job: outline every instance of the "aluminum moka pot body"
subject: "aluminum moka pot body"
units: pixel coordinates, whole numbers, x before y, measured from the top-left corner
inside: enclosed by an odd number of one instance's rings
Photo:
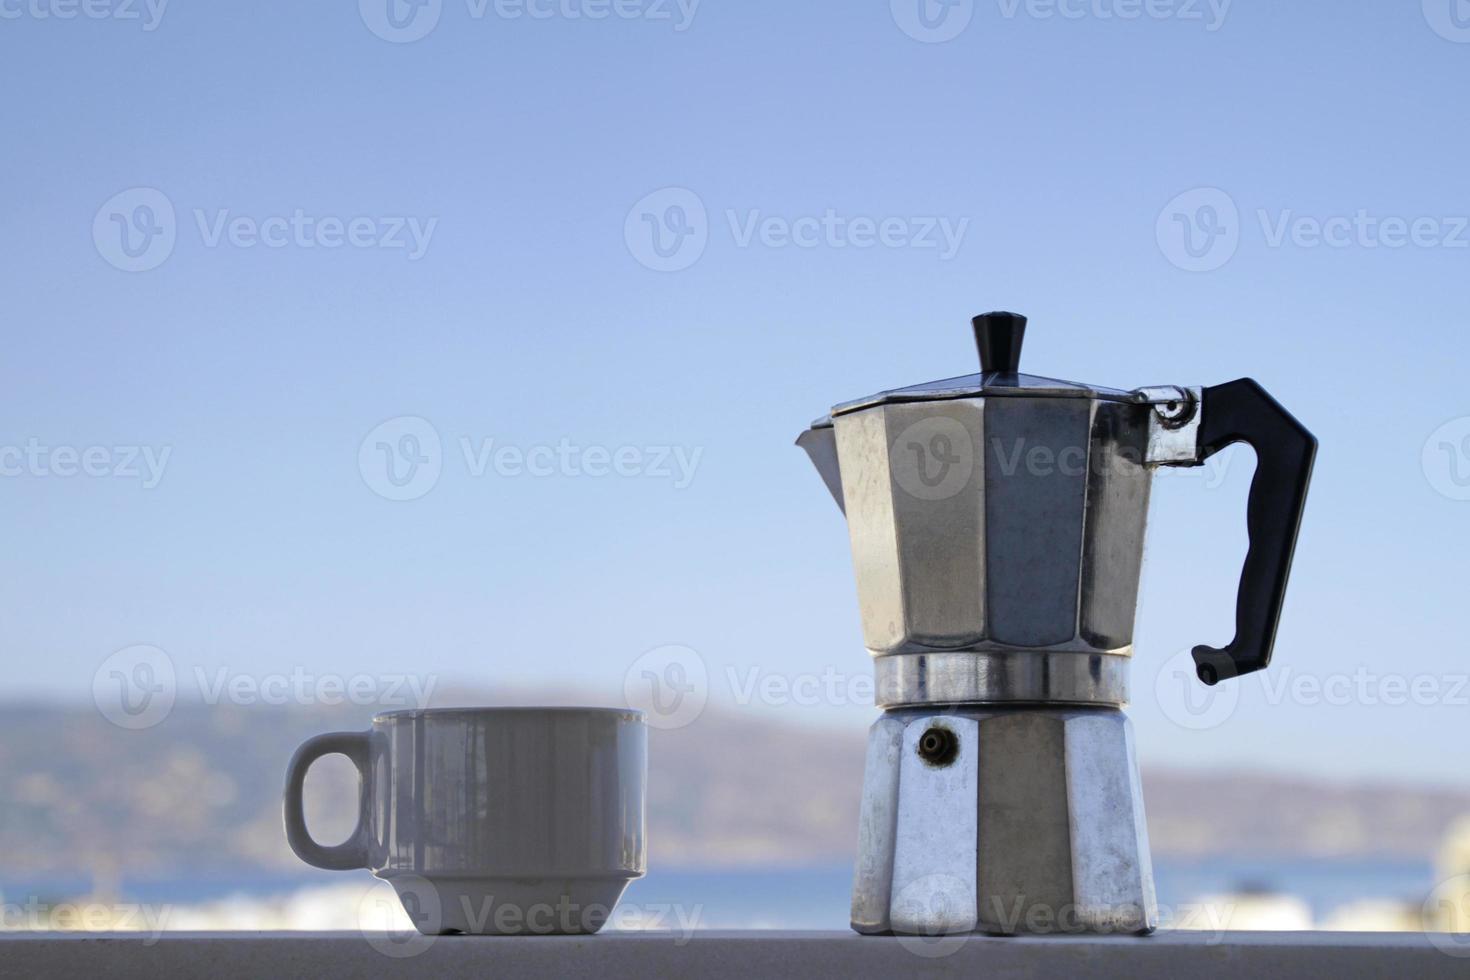
[[[983,373],[883,392],[836,406],[798,438],[846,515],[865,646],[874,657],[879,705],[1048,703],[1119,705],[1125,703],[1152,474],[1158,466],[1194,466],[1235,441],[1252,444],[1259,458],[1250,504],[1251,545],[1241,579],[1235,639],[1226,647],[1195,646],[1196,671],[1206,684],[1264,667],[1269,660],[1316,446],[1310,434],[1249,378],[1212,388],[1165,386],[1124,391],[1018,373],[1025,317],[999,312],[974,319]]]
[[[1149,932],[1158,918],[1132,727],[1124,714],[1152,470],[1163,465],[1195,465],[1234,442],[1249,443],[1258,456],[1248,507],[1250,542],[1237,599],[1235,638],[1226,646],[1193,648],[1198,678],[1207,684],[1265,667],[1270,658],[1316,448],[1311,435],[1249,378],[1210,388],[1172,386],[1122,391],[1025,375],[1017,371],[1025,318],[1000,312],[974,319],[983,373],[890,391],[836,406],[798,438],[847,518],[865,644],[875,659],[877,700],[886,710],[869,731],[851,922],[857,932],[934,936],[956,933]]]

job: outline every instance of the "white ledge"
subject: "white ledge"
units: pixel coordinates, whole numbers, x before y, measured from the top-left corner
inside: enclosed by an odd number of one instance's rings
[[[894,937],[863,937],[847,932],[703,931],[691,934],[623,932],[598,936],[501,938],[446,936],[395,947],[389,934],[274,932],[194,933],[0,933],[0,974],[11,976],[107,976],[112,977],[207,976],[211,978],[430,976],[440,978],[525,977],[705,977],[756,980],[766,978],[938,976],[1093,976],[1128,980],[1259,976],[1345,980],[1399,976],[1426,980],[1470,977],[1470,937],[1412,933],[1242,932],[1166,932],[1147,937],[1002,938],[975,936],[928,942]]]

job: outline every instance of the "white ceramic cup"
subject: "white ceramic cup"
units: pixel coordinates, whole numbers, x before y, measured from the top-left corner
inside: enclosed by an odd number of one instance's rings
[[[285,831],[292,850],[306,863],[331,870],[367,869],[392,884],[420,933],[557,934],[597,932],[630,881],[646,872],[645,818],[646,729],[641,711],[605,708],[479,708],[400,711],[376,716],[369,731],[318,735],[300,746],[288,765],[284,802]],[[318,845],[307,830],[301,796],[310,764],[328,754],[343,754],[359,771],[359,820],[352,835],[339,846]]]

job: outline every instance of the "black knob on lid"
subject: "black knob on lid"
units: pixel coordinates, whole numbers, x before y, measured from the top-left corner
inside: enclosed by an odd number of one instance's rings
[[[972,321],[983,372],[1017,373],[1027,321],[1025,316],[1008,312],[993,312],[973,317]]]

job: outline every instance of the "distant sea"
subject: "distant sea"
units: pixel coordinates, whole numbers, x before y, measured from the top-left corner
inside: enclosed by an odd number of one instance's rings
[[[698,911],[698,925],[705,928],[847,929],[851,880],[850,866],[784,869],[655,870],[631,885],[623,901],[645,909],[676,905]],[[1155,871],[1160,906],[1178,908],[1208,895],[1246,891],[1290,894],[1308,903],[1318,921],[1342,905],[1365,899],[1393,899],[1419,903],[1434,885],[1433,868],[1427,863],[1407,861],[1256,860],[1212,859],[1196,861],[1157,861]],[[345,883],[352,874],[367,882],[366,872],[338,873],[269,874],[220,874],[170,878],[135,878],[122,880],[120,900],[135,903],[191,905],[238,895],[261,897],[287,894],[302,888]],[[93,883],[81,877],[73,879],[0,879],[0,895],[7,904],[37,897],[48,902],[86,895]]]

